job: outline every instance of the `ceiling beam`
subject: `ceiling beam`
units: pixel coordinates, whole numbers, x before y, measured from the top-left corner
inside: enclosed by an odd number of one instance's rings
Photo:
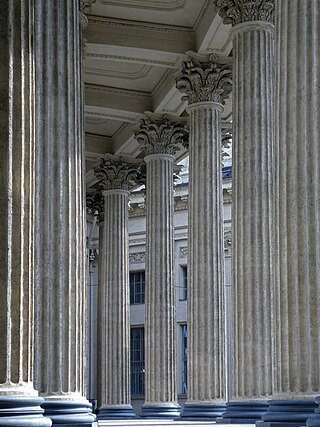
[[[90,44],[116,46],[130,48],[134,48],[136,53],[139,50],[149,50],[159,52],[165,52],[177,54],[183,54],[188,50],[194,50],[196,46],[196,35],[192,28],[167,25],[153,24],[136,21],[130,21],[118,19],[89,15],[88,20],[89,23],[85,31],[85,40]]]

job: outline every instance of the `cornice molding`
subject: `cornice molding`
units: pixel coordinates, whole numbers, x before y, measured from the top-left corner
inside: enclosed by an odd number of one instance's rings
[[[132,21],[112,18],[90,15],[88,19],[89,24],[107,26],[105,27],[121,29],[125,31],[130,30],[155,32],[164,33],[168,33],[187,36],[194,35],[193,29],[188,27],[182,27],[170,25],[153,23],[146,23],[138,21]]]
[[[136,123],[136,118],[134,118],[124,115],[108,113],[101,113],[97,112],[85,111],[85,118],[87,117],[91,117],[102,118],[108,120],[112,120],[130,123]]]
[[[123,71],[119,70],[112,70],[97,68],[89,67],[85,67],[85,73],[88,75],[104,77],[109,78],[115,78],[122,79],[137,80],[145,78],[149,73],[152,67],[145,64],[143,64],[140,69],[131,72],[125,69],[125,67]]]
[[[93,53],[87,52],[86,57],[87,58],[99,59],[114,60],[112,61],[126,62],[139,63],[148,65],[152,66],[156,66],[174,69],[178,68],[177,61],[164,61],[160,59],[153,59],[136,57],[121,55],[117,55],[101,53]]]
[[[170,11],[183,9],[187,0],[157,0],[156,2],[148,0],[102,0],[100,4],[111,6],[123,7],[127,7],[147,10],[166,11]]]
[[[88,83],[86,83],[85,86],[86,91],[101,93],[105,94],[125,97],[129,97],[133,98],[138,99],[150,100],[151,97],[149,93],[140,91],[135,91],[133,90],[116,88],[108,86],[96,85]]]

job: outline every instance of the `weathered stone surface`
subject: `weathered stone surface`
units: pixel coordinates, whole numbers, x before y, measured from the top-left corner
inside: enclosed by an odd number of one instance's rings
[[[184,94],[184,98],[191,104],[201,102],[215,102],[223,104],[225,97],[229,95],[232,87],[231,72],[231,59],[219,57],[213,54],[205,55],[194,52],[187,52],[187,60],[182,62],[182,70],[176,75],[176,87]]]
[[[230,63],[212,56],[201,57],[191,54],[177,79],[177,87],[188,96],[189,104],[188,111],[190,116],[189,169],[189,188],[188,285],[188,405],[193,408],[193,404],[214,405],[224,403],[226,399],[224,315],[224,291],[223,287],[224,267],[222,196],[221,149],[221,115],[223,99],[231,92],[231,78]]]
[[[274,121],[274,28],[270,23],[257,21],[239,24],[232,30],[233,44],[233,154],[233,188],[232,193],[233,213],[232,217],[233,263],[233,311],[234,315],[233,328],[233,389],[232,400],[244,401],[267,398],[272,392],[273,382],[274,351],[273,346],[273,320],[272,303],[274,295]],[[255,8],[266,2],[251,2]]]
[[[131,405],[130,386],[130,333],[129,310],[129,271],[128,216],[129,189],[137,176],[141,162],[125,160],[111,155],[106,155],[101,160],[101,164],[95,169],[95,173],[103,190],[104,202],[104,219],[100,251],[100,257],[102,261],[99,265],[99,282],[98,333],[98,381],[99,403],[101,407],[99,419],[121,416],[125,415],[126,419],[134,416]]]
[[[234,26],[245,22],[256,21],[263,21],[271,23],[274,23],[274,18],[275,0],[249,0],[251,1],[243,0],[213,0],[216,8],[218,11],[225,24],[231,24]]]
[[[50,413],[58,410],[60,418],[69,405],[60,406],[53,402],[69,400],[79,402],[79,406],[83,405],[83,421],[89,424],[93,419],[92,415],[87,415],[90,410],[84,397],[85,297],[86,271],[85,238],[84,162],[80,65],[79,4],[77,0],[50,2],[43,0],[35,0],[36,105],[36,142],[35,163],[37,196],[35,214],[35,286],[35,383],[40,392],[48,401],[46,407]],[[77,420],[81,417],[81,409],[72,408]]]
[[[141,144],[145,155],[146,169],[146,285],[145,333],[146,341],[145,346],[146,370],[145,403],[142,410],[142,415],[150,416],[150,406],[154,415],[158,412],[164,416],[167,411],[169,417],[178,416],[180,407],[177,402],[176,377],[176,366],[175,293],[173,267],[174,256],[173,249],[173,214],[174,210],[173,189],[173,164],[175,151],[179,148],[178,144],[188,138],[186,119],[170,119],[166,116],[148,115],[141,119],[140,127],[136,130],[136,138]]]
[[[319,296],[320,292],[320,234],[319,185],[320,109],[320,69],[319,56],[320,34],[320,3],[315,0],[282,0],[277,2],[276,41],[277,76],[276,105],[276,191],[277,267],[275,324],[277,325],[276,346],[276,363],[277,367],[274,388],[274,399],[295,399],[312,398],[320,390],[320,328]]]

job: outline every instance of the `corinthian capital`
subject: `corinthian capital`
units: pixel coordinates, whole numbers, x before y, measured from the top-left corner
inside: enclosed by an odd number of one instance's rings
[[[174,117],[167,115],[160,115],[148,112],[141,118],[139,127],[135,131],[135,138],[141,145],[145,155],[156,154],[169,154],[174,155],[177,150],[179,150],[179,143],[184,144],[188,139],[187,118]]]
[[[221,58],[213,54],[207,55],[202,55],[192,52],[188,52],[186,61],[182,62],[182,71],[176,76],[176,86],[179,91],[185,94],[184,98],[191,104],[201,102],[215,102],[223,104],[226,97],[230,94],[232,87],[231,58]]]
[[[119,189],[129,191],[137,182],[137,178],[141,164],[141,160],[132,159],[107,154],[100,159],[100,165],[94,169],[94,173],[99,182],[99,186],[104,190]]]
[[[252,1],[242,0],[214,0],[215,6],[219,14],[223,20],[224,24],[231,24],[234,26],[241,23],[245,22],[254,21],[264,21],[270,23],[274,23],[274,16],[275,0],[256,0]]]

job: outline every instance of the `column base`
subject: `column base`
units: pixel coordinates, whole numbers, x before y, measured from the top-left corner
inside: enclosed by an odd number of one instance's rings
[[[255,424],[255,422],[261,420],[262,416],[267,412],[268,406],[268,402],[231,402],[226,404],[226,411],[222,415],[222,417],[216,420],[217,423],[224,424]]]
[[[174,419],[179,417],[181,412],[181,408],[180,405],[176,404],[172,404],[171,406],[165,405],[146,405],[146,404],[142,406],[141,417],[144,418],[159,418]]]
[[[98,420],[121,420],[132,419],[137,418],[136,414],[135,414],[131,405],[107,405],[100,408],[97,416]]]
[[[52,426],[67,427],[73,427],[77,426],[82,427],[92,427],[96,417],[92,412],[92,405],[88,402],[70,401],[56,400],[45,400],[41,407],[45,410],[45,416],[52,420]]]
[[[314,412],[317,407],[316,403],[312,400],[273,400],[268,402],[269,406],[267,413],[262,417],[262,421],[258,422],[255,426],[262,427],[300,427],[306,424],[307,419],[314,414]]]
[[[44,400],[38,397],[34,397],[0,396],[0,426],[25,427],[50,427],[52,424],[50,419],[43,416],[44,411],[40,406]]]
[[[212,421],[217,419],[217,418],[222,416],[226,409],[226,404],[195,404],[186,402],[184,406],[183,410],[181,414],[181,418],[187,419],[191,421],[194,420],[208,420]]]
[[[320,409],[318,406],[315,410],[315,414],[308,418],[306,424],[309,427],[320,427]],[[315,399],[315,403],[318,405],[320,405],[320,396]]]

